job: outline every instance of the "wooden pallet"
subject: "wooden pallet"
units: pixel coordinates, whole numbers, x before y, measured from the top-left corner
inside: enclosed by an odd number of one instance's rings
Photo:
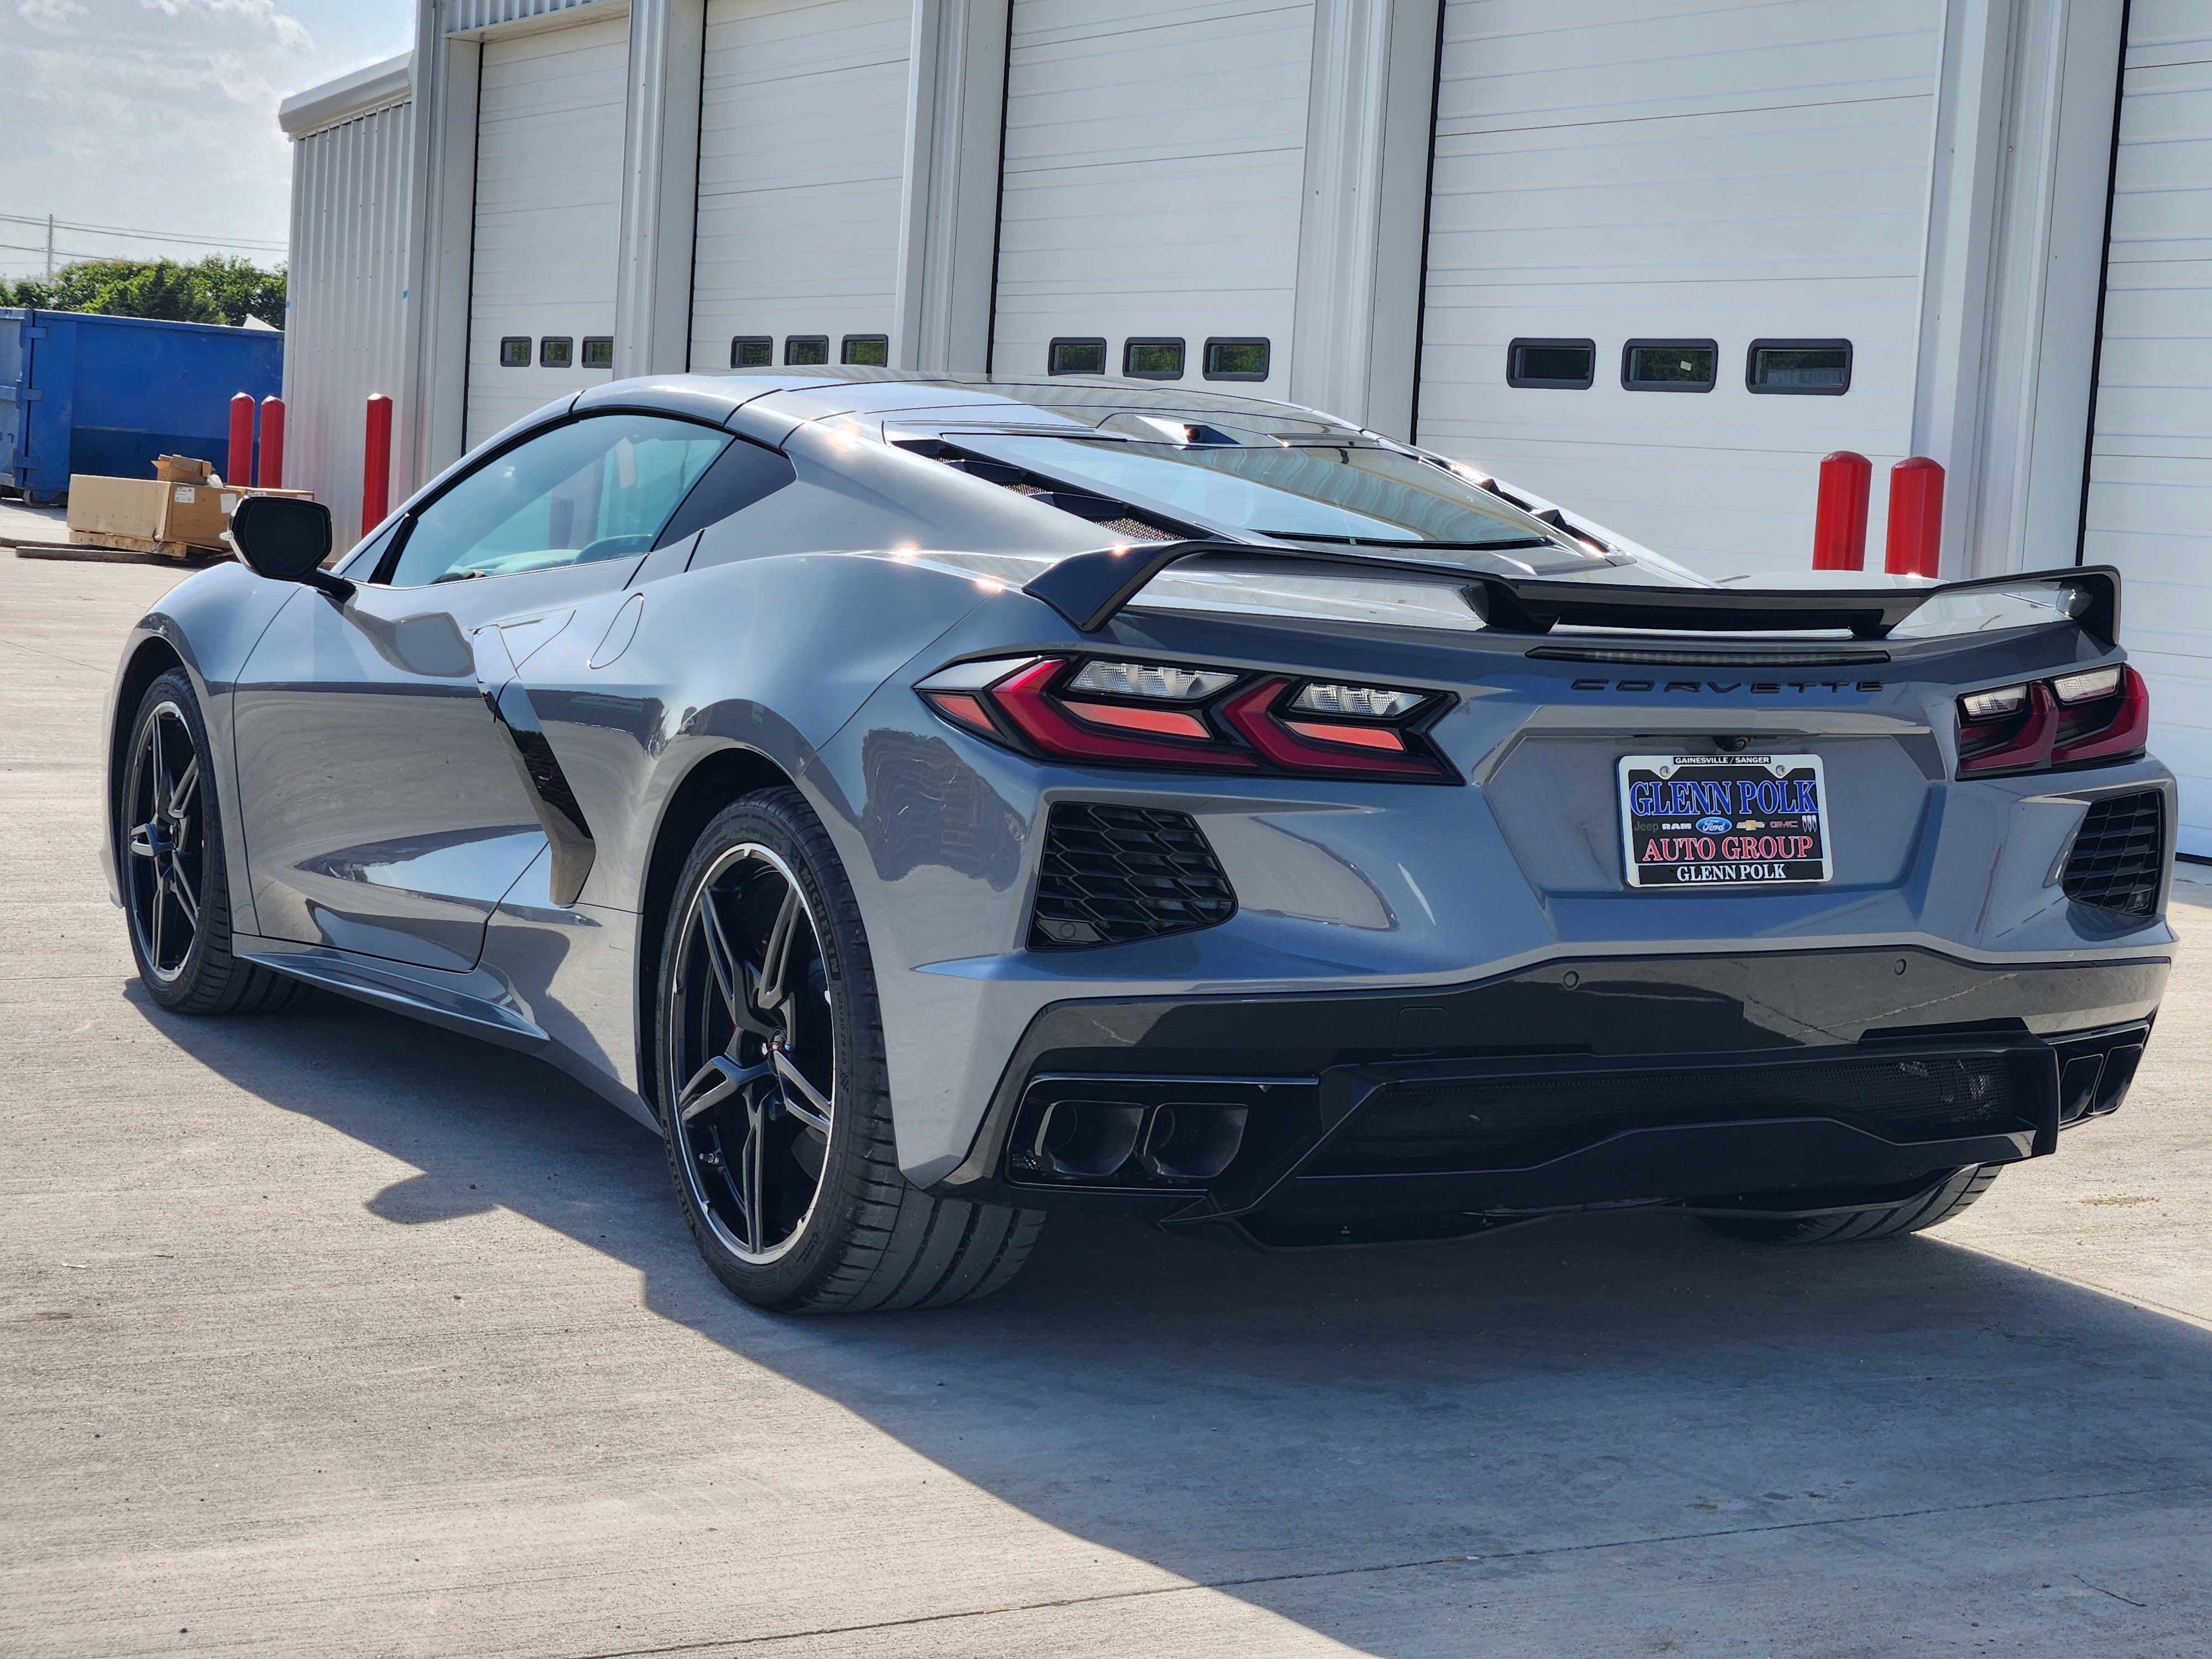
[[[183,543],[136,537],[112,532],[72,529],[69,532],[70,544],[107,550],[161,556],[182,561],[198,556],[214,557],[223,556],[223,550],[202,548]]]
[[[16,556],[25,558],[94,562],[147,564],[173,567],[198,568],[228,556],[225,554],[179,544],[146,543],[143,545],[161,550],[143,550],[143,547],[112,547],[94,542],[73,541],[67,543],[40,543],[21,542],[10,544]],[[125,538],[106,539],[140,540]]]

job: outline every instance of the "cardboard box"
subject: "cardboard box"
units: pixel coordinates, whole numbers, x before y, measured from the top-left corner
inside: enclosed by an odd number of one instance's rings
[[[210,483],[215,475],[214,465],[206,460],[174,454],[163,454],[156,457],[154,464],[156,478],[165,482],[196,484]]]
[[[140,547],[141,550],[177,550],[187,547],[224,550],[223,534],[238,501],[252,493],[312,499],[311,491],[235,489],[232,487],[72,474],[67,520],[72,540]]]

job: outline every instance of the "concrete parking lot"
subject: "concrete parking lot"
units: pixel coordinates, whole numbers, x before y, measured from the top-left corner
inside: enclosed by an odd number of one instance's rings
[[[164,568],[37,562],[0,552],[0,1653],[27,1655],[2201,1655],[2212,1646],[2212,1159],[2204,1122],[2208,967],[2187,955],[2134,1096],[1938,1233],[1876,1246],[1791,1254],[1724,1241],[1682,1217],[1618,1215],[1544,1224],[1479,1243],[1330,1256],[1266,1256],[1114,1224],[1054,1224],[1030,1270],[999,1299],[950,1313],[808,1322],[762,1316],[726,1296],[692,1252],[653,1137],[547,1067],[331,997],[278,1019],[191,1021],[160,1013],[140,992],[96,866],[98,713],[123,629],[176,578]],[[2176,913],[2185,933],[2212,935],[2212,884],[2190,881]]]

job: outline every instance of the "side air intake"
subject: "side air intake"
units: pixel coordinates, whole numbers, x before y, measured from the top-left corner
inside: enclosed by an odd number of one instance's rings
[[[2067,896],[2075,902],[2128,915],[2148,916],[2154,914],[2164,863],[2164,798],[2160,792],[2152,791],[2097,799],[2088,808],[2063,872],[2062,886]]]
[[[1030,949],[1046,950],[1126,943],[1213,927],[1235,913],[1236,897],[1208,842],[1190,816],[1178,811],[1102,804],[1060,802],[1051,807],[1029,939]]]

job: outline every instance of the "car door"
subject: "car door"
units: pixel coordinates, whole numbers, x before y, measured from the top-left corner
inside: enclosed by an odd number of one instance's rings
[[[562,826],[556,763],[519,759],[538,738],[525,707],[495,701],[518,666],[565,628],[579,603],[629,583],[702,474],[732,441],[726,432],[661,416],[613,412],[562,422],[495,455],[409,514],[386,538],[374,571],[345,601],[304,588],[287,604],[250,655],[234,693],[240,802],[258,928],[263,935],[459,972],[476,965],[491,910]]]

